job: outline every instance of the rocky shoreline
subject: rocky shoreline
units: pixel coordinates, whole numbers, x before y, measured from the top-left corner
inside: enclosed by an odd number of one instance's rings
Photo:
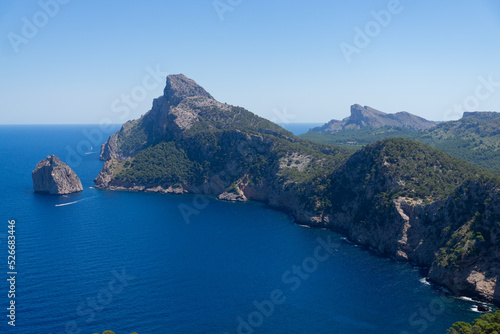
[[[432,281],[447,288],[455,295],[465,295],[500,304],[500,245],[500,188],[498,180],[486,175],[478,168],[447,155],[422,143],[402,138],[387,139],[367,146],[354,154],[338,147],[316,144],[299,138],[274,124],[241,108],[219,103],[193,81],[181,75],[168,76],[164,95],[154,101],[152,109],[140,119],[127,123],[101,147],[101,159],[106,161],[95,181],[97,188],[116,190],[181,194],[186,193],[210,196],[225,201],[258,201],[291,215],[298,224],[339,231],[358,244],[370,247],[382,254],[429,268],[429,276]]]
[[[419,213],[424,215],[430,210],[440,210],[436,207],[442,207],[446,202],[435,203],[426,207],[421,203],[401,198],[394,200],[394,210],[399,214],[398,223],[402,226],[400,238],[396,240],[385,240],[375,237],[381,235],[349,226],[349,222],[336,221],[334,216],[330,215],[321,216],[312,214],[305,209],[298,211],[287,206],[273,204],[270,200],[255,199],[243,189],[242,194],[226,193],[218,194],[211,194],[192,192],[182,188],[173,188],[134,186],[129,187],[121,186],[98,187],[98,188],[119,191],[144,192],[170,194],[195,194],[209,196],[218,200],[233,202],[240,202],[255,201],[265,203],[274,209],[289,214],[296,224],[316,228],[325,228],[343,235],[354,244],[363,247],[380,255],[388,257],[402,263],[408,263],[419,268],[426,268],[427,273],[424,277],[436,286],[446,288],[452,295],[469,297],[482,302],[491,303],[500,307],[500,297],[495,289],[496,285],[494,281],[479,271],[470,270],[470,273],[461,274],[444,268],[438,268],[435,262],[435,254],[438,249],[423,249],[410,251],[411,244],[408,240],[408,231],[415,226]],[[386,246],[387,242],[398,246],[391,251]],[[414,235],[410,235],[412,239],[419,238]]]

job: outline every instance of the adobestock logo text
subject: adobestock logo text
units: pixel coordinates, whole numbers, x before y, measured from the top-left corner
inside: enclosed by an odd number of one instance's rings
[[[38,35],[39,31],[49,23],[50,19],[54,18],[60,11],[61,5],[64,5],[70,2],[70,0],[40,0],[38,3],[40,9],[37,11],[30,17],[23,16],[21,19],[22,24],[19,33],[10,32],[6,35],[15,53],[20,53],[20,45],[26,45]]]

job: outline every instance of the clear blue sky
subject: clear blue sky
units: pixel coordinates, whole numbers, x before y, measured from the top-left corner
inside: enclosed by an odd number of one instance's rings
[[[150,109],[152,99],[162,94],[164,78],[158,83],[148,78],[148,69],[158,68],[165,73],[182,73],[195,80],[220,101],[242,106],[259,115],[280,122],[323,122],[348,116],[350,104],[359,103],[390,113],[405,110],[432,120],[456,119],[461,116],[449,109],[455,104],[468,105],[480,110],[500,111],[500,1],[426,0],[402,0],[387,24],[376,23],[371,11],[388,10],[390,1],[304,1],[220,0],[232,9],[224,12],[222,21],[211,0],[120,1],[66,0],[52,16],[43,13],[40,1],[0,1],[0,103],[2,124],[32,123],[97,123],[106,117],[116,123],[139,117]],[[351,62],[347,62],[341,48],[343,42],[355,47],[356,26],[364,31],[368,24],[372,37],[368,46],[358,43],[358,53],[351,54]],[[126,113],[117,113],[123,94],[136,94]],[[491,75],[492,80],[499,83],[475,89]],[[27,23],[40,25],[36,33],[24,27]],[[41,0],[50,4],[57,0]]]

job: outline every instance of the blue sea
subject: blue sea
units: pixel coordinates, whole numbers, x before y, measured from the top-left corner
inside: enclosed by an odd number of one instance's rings
[[[295,134],[295,135],[299,135],[307,133],[310,129],[321,126],[325,123],[279,123],[279,125]]]
[[[3,276],[0,286],[1,323],[0,333],[54,334],[73,333],[91,334],[111,330],[117,334],[222,333],[382,333],[386,334],[445,333],[452,323],[460,320],[469,321],[480,314],[472,312],[473,303],[452,297],[425,282],[420,269],[381,256],[367,249],[350,244],[339,234],[330,231],[299,226],[285,213],[275,211],[259,203],[229,203],[195,195],[171,195],[109,191],[93,189],[93,181],[104,163],[99,160],[99,145],[117,128],[104,130],[95,125],[41,126],[0,126],[0,216],[0,252]],[[79,176],[84,186],[84,192],[60,197],[33,194],[31,174],[38,161],[53,153],[68,163]],[[9,298],[7,237],[9,220],[15,220],[15,299]],[[8,325],[8,308],[11,300],[15,300],[15,327]]]

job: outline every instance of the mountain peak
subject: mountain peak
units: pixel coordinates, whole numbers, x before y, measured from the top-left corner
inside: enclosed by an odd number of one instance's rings
[[[194,81],[182,74],[167,75],[164,95],[154,99],[150,110],[138,119],[127,122],[122,126],[121,130],[111,136],[101,149],[101,159],[105,160],[109,158],[127,159],[132,157],[145,148],[166,141],[197,134],[208,129],[225,131],[229,129],[239,128],[288,138],[292,134],[279,126],[248,111],[243,108],[222,103],[213,98],[208,92]]]
[[[430,128],[436,125],[436,122],[432,122],[407,112],[400,112],[393,114],[389,114],[367,106],[362,106],[358,104],[351,105],[350,116],[340,121],[336,120],[332,120],[324,125],[313,129],[310,131],[317,132],[335,132],[345,130],[357,130],[365,127],[378,128],[384,127],[401,128],[405,128],[415,130],[422,130]]]
[[[173,104],[171,105],[176,105],[186,98],[191,97],[205,97],[210,99],[214,99],[206,90],[199,85],[193,80],[189,78],[182,74],[178,74],[176,75],[168,75],[167,78],[166,86],[164,90],[164,96]]]
[[[372,115],[387,115],[387,114],[383,112],[368,106],[362,106],[358,104],[353,104],[355,105],[352,105],[350,110],[351,114],[351,117],[358,117]]]

